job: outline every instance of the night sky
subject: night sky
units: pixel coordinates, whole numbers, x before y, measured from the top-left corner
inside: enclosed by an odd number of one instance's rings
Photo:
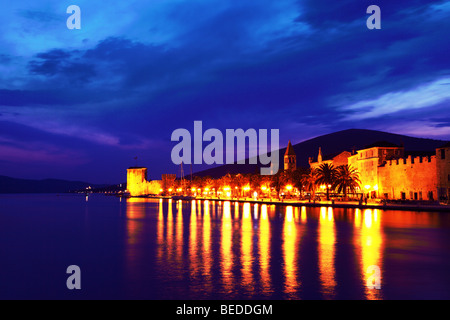
[[[175,143],[170,140],[172,132],[179,127],[193,131],[193,121],[202,120],[204,129],[280,129],[280,147],[320,135],[351,128],[371,129],[422,137],[450,140],[450,1],[294,0],[249,1],[241,0],[69,1],[53,0],[31,1],[3,1],[0,11],[0,175],[32,179],[55,178],[103,183],[119,183],[126,180],[126,167],[137,165],[149,167],[149,178],[158,179],[163,172],[176,173],[180,169],[171,163],[170,154]],[[373,3],[381,8],[382,30],[368,30],[366,8]],[[81,30],[68,30],[66,8],[73,3],[81,8]]]

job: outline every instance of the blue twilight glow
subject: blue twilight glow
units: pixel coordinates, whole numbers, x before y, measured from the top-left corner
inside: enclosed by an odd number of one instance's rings
[[[429,138],[450,139],[450,43],[448,39],[450,5],[448,1],[282,0],[260,1],[214,0],[93,1],[19,0],[8,2],[0,11],[0,175],[35,178],[49,177],[86,180],[94,182],[119,182],[124,180],[124,169],[133,163],[133,157],[138,156],[142,165],[152,166],[151,173],[156,178],[162,173],[174,169],[170,159],[170,137],[173,129],[189,127],[196,119],[213,128],[280,128],[280,144],[285,145],[289,139],[297,141],[347,128],[366,128]],[[371,3],[381,7],[382,30],[368,30],[366,9]],[[70,30],[66,27],[67,7],[74,4],[81,8],[81,30]]]

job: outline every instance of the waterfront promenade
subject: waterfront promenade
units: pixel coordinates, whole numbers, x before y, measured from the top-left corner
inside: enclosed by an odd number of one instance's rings
[[[194,197],[193,199],[198,200],[221,201],[225,201],[245,203],[261,204],[272,205],[293,206],[299,207],[303,206],[310,207],[321,207],[325,206],[329,207],[338,208],[367,209],[394,210],[419,211],[427,211],[446,212],[450,213],[450,205],[440,204],[419,204],[397,203],[390,203],[384,204],[379,201],[381,200],[369,200],[367,204],[363,203],[361,204],[357,201],[335,201],[329,200],[313,201],[293,199],[284,199],[280,200],[273,198],[256,199],[248,197],[227,198],[215,197],[206,197]],[[163,197],[161,196],[154,196],[153,198],[160,198],[171,199],[170,196]]]

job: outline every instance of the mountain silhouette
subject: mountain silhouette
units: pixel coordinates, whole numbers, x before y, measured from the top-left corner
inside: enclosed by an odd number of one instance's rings
[[[0,176],[0,193],[64,193],[71,192],[84,189],[90,186],[94,188],[97,186],[87,183],[88,182],[71,181],[53,179],[37,180],[20,179],[4,176]]]
[[[446,143],[446,141],[412,137],[403,135],[373,130],[363,129],[350,129],[324,135],[291,145],[297,156],[297,167],[309,168],[309,158],[312,157],[316,160],[320,146],[325,159],[328,155],[337,154],[344,151],[353,152],[359,150],[378,142],[394,144],[399,146],[403,145],[405,149],[405,154],[429,154]],[[198,172],[193,174],[193,176],[210,176],[214,178],[218,178],[223,176],[228,173],[233,174],[241,173],[243,174],[259,172],[260,165],[242,164],[243,165],[231,164],[229,165],[223,165]],[[280,159],[279,158],[280,169],[283,169],[284,155],[286,148],[282,148],[279,153]]]

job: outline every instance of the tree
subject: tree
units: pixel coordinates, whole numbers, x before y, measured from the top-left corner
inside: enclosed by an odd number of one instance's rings
[[[352,193],[356,192],[356,189],[359,187],[361,182],[359,178],[359,174],[356,169],[348,165],[342,165],[337,168],[336,179],[335,178],[334,188],[336,188],[338,193],[344,193],[344,199],[347,200],[347,193],[348,191]]]
[[[336,179],[337,169],[331,164],[325,163],[321,165],[320,165],[318,169],[317,170],[317,178],[316,183],[319,185],[325,185],[327,192],[326,191],[327,196],[327,200],[329,200],[330,199],[329,194],[330,190],[330,186],[334,186]]]
[[[267,195],[271,196],[271,190],[272,176],[268,175],[262,175],[264,176],[260,176],[260,183],[261,191],[264,196]]]
[[[308,171],[302,168],[297,168],[293,171],[292,172],[290,178],[290,182],[300,193],[304,190],[303,185],[302,179],[304,175],[308,173]]]
[[[280,198],[280,193],[284,185],[286,184],[287,178],[286,172],[282,170],[279,170],[276,174],[271,176],[271,184],[270,186],[276,190],[277,196],[279,200]]]
[[[217,195],[219,188],[220,190],[221,184],[221,183],[220,179],[213,179],[212,182],[212,186],[214,190],[215,197],[217,197],[218,193]]]
[[[306,190],[311,192],[311,198],[315,199],[314,198],[317,185],[316,183],[317,179],[317,174],[316,169],[312,168],[303,174],[301,180],[302,184],[305,189]]]
[[[236,197],[241,197],[243,193],[243,189],[242,191],[243,186],[245,186],[247,182],[247,180],[242,174],[238,173],[233,178],[234,190]]]
[[[259,174],[250,174],[248,175],[249,185],[252,190],[260,190],[261,183],[262,179],[262,176]]]
[[[192,186],[193,187],[196,189],[200,188],[203,191],[204,186],[205,188],[205,184],[207,177],[195,176],[193,181]]]

